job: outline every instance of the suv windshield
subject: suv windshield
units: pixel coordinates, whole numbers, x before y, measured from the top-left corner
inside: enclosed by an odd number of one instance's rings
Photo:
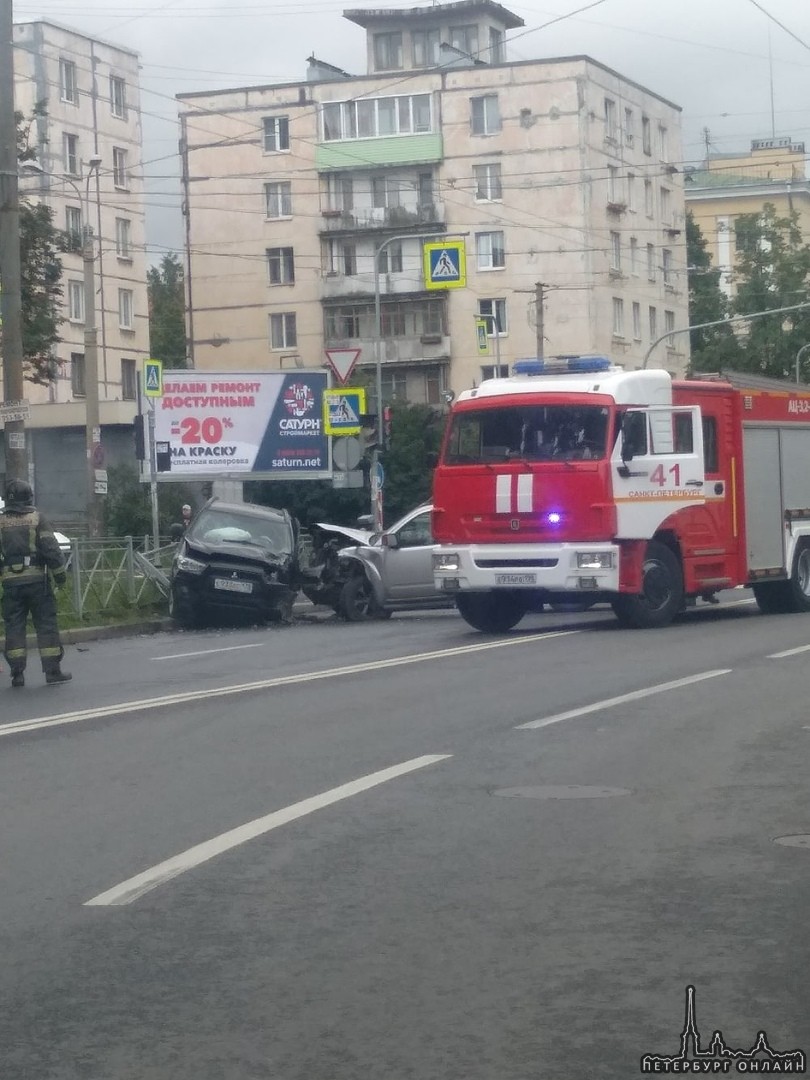
[[[186,534],[188,540],[211,544],[222,543],[237,544],[241,543],[250,544],[268,549],[277,554],[292,554],[292,533],[288,524],[282,520],[275,520],[237,512],[219,510],[213,507],[203,511]]]
[[[538,460],[591,460],[604,458],[606,452],[609,411],[606,407],[589,406],[545,405],[521,406],[512,405],[457,413],[453,419],[444,458],[444,464],[470,464],[498,462],[511,459]]]

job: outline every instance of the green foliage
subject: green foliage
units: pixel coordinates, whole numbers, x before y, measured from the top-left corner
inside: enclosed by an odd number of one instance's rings
[[[183,266],[176,253],[167,253],[158,267],[150,267],[147,273],[151,357],[162,361],[167,369],[187,368],[187,347],[185,323],[185,299]]]
[[[766,204],[761,214],[740,215],[735,221],[737,260],[734,277],[737,287],[733,309],[739,313],[751,313],[790,306],[810,300],[808,282],[810,276],[810,247],[803,240],[796,210],[780,218],[772,204]],[[742,341],[740,368],[776,378],[791,378],[795,370],[795,360],[799,348],[810,341],[810,308],[806,310],[780,314],[752,320],[747,326]]]
[[[384,508],[385,525],[390,525],[402,515],[430,497],[432,475],[431,452],[438,450],[443,426],[443,415],[429,406],[394,402],[391,407],[390,436],[387,449],[381,456],[385,471]],[[335,490],[328,481],[284,481],[250,482],[245,485],[245,500],[287,509],[306,527],[318,521],[353,526],[358,516],[368,514],[371,506],[369,483],[367,478],[363,489]],[[369,461],[364,465],[367,474]]]
[[[727,297],[720,287],[721,270],[713,268],[705,239],[691,211],[686,212],[686,237],[689,292],[689,325],[696,325],[728,318],[730,314],[730,306]],[[693,371],[715,371],[724,366],[734,367],[738,360],[740,346],[731,326],[719,326],[694,331],[690,333],[691,355],[691,367]]]
[[[119,465],[108,468],[108,494],[105,500],[105,531],[108,536],[126,536],[141,537],[152,533],[152,519],[149,486],[140,482],[137,469],[129,465]],[[159,520],[161,537],[169,537],[171,525],[182,521],[181,507],[184,503],[194,504],[194,495],[191,489],[182,484],[159,484]]]

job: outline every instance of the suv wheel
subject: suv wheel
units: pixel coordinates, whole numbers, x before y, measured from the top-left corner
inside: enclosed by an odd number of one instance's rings
[[[349,621],[356,622],[365,621],[371,618],[384,617],[389,614],[378,606],[372,586],[364,574],[359,574],[349,579],[344,586],[341,592],[339,604],[339,611],[342,616]]]

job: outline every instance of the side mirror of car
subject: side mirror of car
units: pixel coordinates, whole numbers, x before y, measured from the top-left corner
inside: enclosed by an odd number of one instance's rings
[[[437,467],[439,459],[439,455],[437,451],[429,451],[426,455],[426,463],[429,468],[434,469]]]
[[[183,525],[178,523],[170,525],[170,537],[173,542],[176,542],[182,539],[185,530]]]
[[[381,542],[383,546],[393,549],[399,548],[399,539],[396,533],[383,533],[381,537]]]

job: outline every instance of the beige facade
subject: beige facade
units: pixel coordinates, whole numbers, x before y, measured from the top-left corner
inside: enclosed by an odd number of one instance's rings
[[[542,296],[542,346],[545,354],[606,352],[627,366],[639,366],[653,339],[687,324],[683,183],[673,163],[681,159],[680,109],[585,56],[509,63],[504,54],[504,33],[521,21],[492,0],[462,0],[426,9],[350,11],[345,16],[366,28],[369,74],[353,78],[310,57],[310,79],[301,83],[190,94],[181,96],[192,356],[196,367],[269,370],[324,365],[326,348],[359,348],[366,378],[373,372],[376,334],[375,299],[379,295],[384,395],[440,405],[444,389],[463,390],[501,366],[538,353],[538,297]],[[467,288],[426,289],[421,244],[441,237],[465,240]],[[650,363],[681,372],[689,361],[686,336],[658,345]],[[478,354],[475,322],[482,315],[490,327],[488,355]]]
[[[137,373],[149,350],[138,55],[48,22],[31,22],[14,26],[15,105],[27,117],[37,102],[45,102],[47,114],[38,120],[31,134],[38,155],[34,167],[21,167],[20,192],[31,201],[43,201],[53,209],[55,226],[65,230],[74,243],[62,257],[63,317],[56,354],[56,378],[49,388],[26,385],[27,396],[35,409],[31,427],[48,427],[67,423],[80,414],[86,390],[83,371],[85,310],[83,287],[82,230],[88,225],[93,231],[101,423],[133,422]],[[101,158],[97,172],[89,168],[92,157]]]
[[[713,154],[708,157],[704,168],[690,172],[685,186],[686,202],[706,242],[714,266],[722,271],[720,284],[729,297],[733,292],[733,272],[736,248],[734,222],[741,215],[761,212],[766,204],[772,204],[779,216],[787,216],[793,209],[798,213],[800,226],[805,241],[810,241],[810,186],[805,176],[805,146],[788,138],[753,140],[749,154]]]

